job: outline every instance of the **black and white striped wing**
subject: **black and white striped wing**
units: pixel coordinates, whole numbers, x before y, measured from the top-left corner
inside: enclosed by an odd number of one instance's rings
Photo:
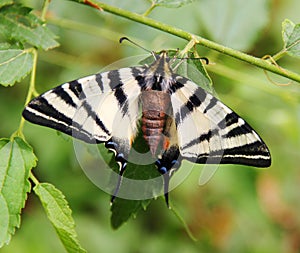
[[[138,100],[140,93],[140,87],[135,77],[141,73],[142,68],[131,67],[115,70],[93,75],[69,82],[55,88],[47,92],[32,100],[26,107],[23,112],[23,117],[33,123],[50,127],[63,132],[74,137],[85,141],[89,143],[95,143],[104,142],[113,137],[120,140],[126,146],[130,145],[136,133],[138,113]]]
[[[255,131],[241,118],[234,112],[216,98],[201,88],[191,81],[181,76],[176,77],[177,82],[171,96],[171,100],[173,109],[173,114],[177,128],[178,142],[181,155],[186,159],[196,163],[225,163],[249,165],[259,167],[266,167],[270,166],[271,160],[269,151],[267,147]]]

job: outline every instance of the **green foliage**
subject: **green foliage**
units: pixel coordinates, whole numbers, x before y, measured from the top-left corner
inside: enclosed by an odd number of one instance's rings
[[[0,3],[0,8],[4,6],[13,4],[13,0],[2,0]]]
[[[300,55],[300,24],[295,25],[293,22],[287,19],[283,21],[282,28],[282,32],[284,44],[284,48],[289,55],[299,57]]]
[[[75,224],[73,219],[71,215],[71,211],[65,198],[63,194],[57,189],[52,185],[48,183],[40,183],[34,187],[34,191],[40,199],[43,206],[48,217],[55,229],[58,235],[66,250],[71,253],[76,252],[81,253],[86,252],[80,245],[77,239],[77,235],[75,231]]]
[[[37,16],[31,13],[31,9],[20,5],[6,5],[10,2],[6,2],[0,10],[0,33],[7,42],[0,47],[0,84],[7,86],[12,86],[15,82],[19,82],[23,78],[30,72],[33,66],[33,58],[32,51],[23,48],[28,44],[32,46],[46,50],[56,47],[59,45],[55,40],[55,35],[43,23]]]
[[[86,252],[79,243],[79,238],[87,245],[89,252],[185,252],[274,252],[289,245],[295,245],[294,238],[300,230],[297,212],[300,207],[298,190],[299,116],[300,91],[296,85],[282,89],[264,82],[260,72],[235,60],[231,61],[223,53],[244,61],[246,56],[241,52],[223,46],[249,51],[259,56],[276,52],[282,43],[279,32],[268,31],[269,17],[272,10],[268,0],[259,0],[244,2],[237,0],[201,0],[170,0],[130,1],[120,1],[118,7],[130,10],[125,11],[101,2],[85,0],[61,1],[45,1],[41,10],[36,1],[24,1],[29,7],[10,0],[1,0],[0,5],[0,84],[6,87],[21,83],[10,90],[0,86],[1,136],[13,131],[11,139],[0,139],[0,246],[2,252],[33,252],[38,241],[31,238],[47,237],[39,243],[44,247],[40,252],[46,252],[57,241],[53,235],[47,238],[48,224],[40,220],[43,216],[37,205],[41,204],[46,215],[67,252]],[[49,131],[29,125],[23,134],[24,119],[20,121],[22,108],[32,97],[37,95],[36,88],[44,90],[64,82],[97,72],[101,66],[127,55],[140,54],[140,49],[117,45],[116,35],[125,34],[149,49],[167,49],[180,47],[183,53],[194,57],[208,56],[210,64],[204,65],[197,59],[189,59],[177,69],[179,73],[190,78],[207,90],[214,92],[211,79],[206,70],[214,74],[214,84],[224,101],[246,117],[263,135],[271,149],[274,160],[272,170],[261,174],[251,169],[224,166],[218,172],[210,184],[201,188],[197,188],[198,175],[194,173],[172,196],[184,217],[176,214],[183,221],[179,224],[170,214],[163,201],[115,199],[109,211],[109,201],[99,189],[93,190],[72,160],[67,157],[59,136],[48,137]],[[282,24],[283,48],[273,55],[276,61],[286,54],[293,57],[299,57],[299,25],[287,19]],[[133,179],[145,179],[160,176],[153,165],[138,166],[130,162],[124,176]],[[282,75],[293,80],[300,80],[298,74],[288,71],[294,67],[298,71],[298,62],[284,69],[266,62],[265,66],[260,65],[263,60],[248,56],[247,62],[270,71],[273,66]],[[38,176],[59,185],[68,199],[70,206],[63,193],[48,183],[40,183],[31,170],[37,161],[32,149],[24,140],[24,134],[39,155],[39,167],[35,170]],[[182,231],[186,225],[201,242],[195,244],[185,238]],[[103,150],[105,160],[113,170],[117,169],[115,160],[111,153]],[[152,188],[136,189],[145,192],[153,191],[153,196],[159,196],[163,182],[159,182]],[[28,207],[23,211],[28,195],[32,188],[40,203],[28,200]],[[142,153],[145,146],[141,137],[134,148]],[[78,236],[70,207],[71,205],[76,216]],[[15,235],[15,229],[20,227],[22,211],[24,219],[22,223],[23,228]],[[127,18],[130,22],[115,18],[115,14]],[[170,34],[190,41],[186,44]],[[26,95],[22,86],[28,83],[29,87]],[[62,47],[58,49],[57,38],[59,34]],[[165,32],[161,33],[147,27],[153,27]],[[202,39],[198,34],[204,35],[208,40]],[[127,190],[121,186],[120,194]],[[203,50],[203,45],[213,50]],[[31,72],[30,80],[24,79]],[[109,226],[119,230],[112,232]],[[103,15],[107,11],[114,15]],[[186,170],[185,163],[180,170]],[[283,217],[289,216],[288,223]],[[90,8],[81,8],[84,4]],[[110,226],[107,221],[110,214]],[[260,231],[265,231],[263,238]],[[15,240],[10,241],[12,234]]]
[[[4,50],[0,50],[0,84],[4,85],[5,86],[11,85],[11,86],[15,84],[15,82],[21,81],[21,79],[25,77],[32,70],[33,62],[33,56],[31,52],[27,50],[11,49],[8,49]]]
[[[142,210],[146,210],[147,206],[150,204],[151,200],[130,200],[118,198],[116,198],[116,199],[113,203],[111,209],[111,224],[112,228],[117,229],[131,218],[136,218],[138,213]]]
[[[29,8],[18,5],[9,5],[11,6],[6,6],[0,9],[0,28],[2,33],[7,40],[12,41],[16,41],[23,44],[28,43],[33,46],[41,49],[46,50],[56,47],[59,45],[55,40],[55,36],[43,23],[37,16],[31,13],[31,9]]]
[[[142,165],[142,161],[136,160],[136,164],[129,162],[126,169],[124,173],[124,177],[128,178],[133,179],[130,184],[124,187],[124,182],[121,186],[118,193],[120,196],[124,195],[124,196],[128,195],[126,191],[129,189],[133,192],[138,192],[139,200],[132,199],[128,199],[116,198],[112,204],[111,209],[111,224],[114,229],[118,228],[126,222],[132,217],[136,217],[141,210],[146,210],[151,201],[148,194],[155,196],[158,196],[162,189],[162,180],[157,180],[151,184],[146,184],[142,187],[136,184],[134,180],[141,180],[145,180],[153,178],[160,178],[160,175],[153,164]],[[142,154],[145,153],[149,150],[142,136],[142,133],[140,132],[137,137],[133,145],[133,150]],[[115,163],[114,156],[110,163]],[[116,185],[115,181],[112,185]]]
[[[202,61],[198,55],[194,53],[190,55],[191,58],[187,60],[186,64],[182,64],[179,68],[186,66],[187,66],[185,70],[181,73],[180,74],[187,77],[196,83],[199,83],[199,87],[200,86],[204,89],[212,93],[213,93],[212,82],[212,81],[207,72],[202,62]],[[209,63],[210,62],[206,63],[209,64]]]
[[[36,158],[31,147],[20,138],[16,137],[11,140],[7,139],[0,139],[0,216],[0,247],[2,247],[4,243],[8,243],[11,237],[15,232],[15,228],[20,226],[20,218],[21,210],[24,206],[27,198],[27,194],[30,190],[30,184],[28,180],[31,169],[36,166]]]

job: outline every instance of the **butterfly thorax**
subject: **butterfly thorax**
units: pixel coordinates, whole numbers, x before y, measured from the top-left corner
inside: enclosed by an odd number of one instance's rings
[[[170,114],[170,109],[171,102],[169,90],[170,86],[174,83],[173,74],[169,64],[169,59],[166,54],[166,52],[162,52],[161,54],[157,56],[157,60],[153,64],[149,66],[145,72],[145,85],[142,92],[141,96],[142,108],[142,130],[144,138],[149,146],[151,152],[154,157],[158,151],[159,153],[158,146],[163,150],[167,149],[169,141],[167,137],[162,135],[165,129],[167,119]]]

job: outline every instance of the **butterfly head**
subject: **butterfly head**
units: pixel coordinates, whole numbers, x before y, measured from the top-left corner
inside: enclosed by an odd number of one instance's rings
[[[153,90],[168,91],[170,86],[171,86],[174,81],[173,74],[173,72],[170,65],[170,59],[168,56],[166,51],[163,51],[159,54],[154,54],[155,58],[155,60],[145,71],[145,89],[148,90]]]

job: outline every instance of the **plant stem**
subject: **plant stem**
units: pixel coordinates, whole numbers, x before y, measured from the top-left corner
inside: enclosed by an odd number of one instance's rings
[[[148,16],[153,10],[156,6],[156,5],[152,3],[152,5],[144,12],[143,16]]]
[[[44,4],[42,10],[41,16],[41,20],[44,21],[46,20],[46,16],[50,2],[52,0],[44,0]]]
[[[280,60],[278,59],[282,58],[285,54],[286,56],[287,51],[285,49],[283,50],[282,50],[271,57],[275,60],[274,61]]]
[[[25,102],[25,104],[28,104],[31,99],[32,95],[35,90],[35,83],[36,73],[37,63],[38,53],[36,49],[32,48],[31,50],[33,54],[33,66],[31,74],[30,83],[28,93]]]
[[[152,19],[145,16],[115,7],[107,4],[101,3],[99,2],[98,4],[104,11],[123,17],[139,23],[141,23],[163,31],[172,34],[176,36],[187,40],[191,40],[193,36],[191,33],[185,32],[185,31],[163,23]]]
[[[38,179],[36,178],[32,172],[31,171],[29,178],[30,176],[30,178],[33,182],[36,187],[39,183]]]
[[[195,43],[201,45],[219,52],[225,54],[253,65],[277,74],[283,76],[300,83],[300,75],[296,73],[282,68],[274,65],[267,61],[241,52],[214,42],[193,34],[172,26],[166,24],[152,19],[145,16],[115,7],[101,2],[98,2],[94,4],[101,8],[105,11],[134,21],[157,29],[189,41],[194,40]]]
[[[32,53],[33,55],[33,66],[32,68],[30,82],[27,95],[25,102],[25,105],[27,105],[31,99],[33,94],[36,92],[35,89],[35,80],[36,74],[37,60],[38,54],[36,49],[32,48],[29,49]],[[23,129],[24,123],[25,121],[23,117],[21,117],[19,127],[16,133],[18,136],[22,136]]]

